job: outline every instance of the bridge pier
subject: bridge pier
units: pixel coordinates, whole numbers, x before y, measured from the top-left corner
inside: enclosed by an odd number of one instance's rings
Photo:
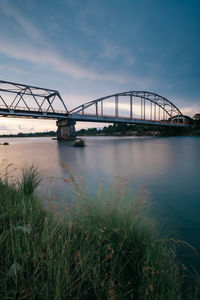
[[[58,128],[57,133],[57,139],[60,140],[67,140],[76,139],[76,135],[75,128],[76,121],[74,120],[67,120],[61,119],[57,121],[56,124]]]

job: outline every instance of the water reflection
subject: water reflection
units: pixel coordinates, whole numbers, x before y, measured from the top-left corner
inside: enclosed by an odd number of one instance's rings
[[[110,139],[106,138],[100,138],[96,139],[92,138],[85,138],[87,146],[84,148],[72,148],[69,143],[57,143],[60,161],[60,165],[67,164],[71,166],[78,174],[82,174],[85,178],[89,185],[96,179],[98,181],[102,179],[109,181],[115,176],[129,177],[131,179],[136,180],[143,178],[142,185],[148,183],[149,179],[164,173],[168,167],[168,162],[171,157],[171,149],[168,144],[164,145],[156,139],[152,138],[115,138]],[[63,170],[63,174],[65,174],[65,170]]]

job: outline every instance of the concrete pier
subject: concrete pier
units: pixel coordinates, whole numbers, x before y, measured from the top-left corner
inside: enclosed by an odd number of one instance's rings
[[[57,139],[60,140],[67,140],[76,139],[76,137],[75,126],[76,122],[77,121],[68,119],[69,120],[62,119],[57,121],[56,124],[58,128],[57,133]]]

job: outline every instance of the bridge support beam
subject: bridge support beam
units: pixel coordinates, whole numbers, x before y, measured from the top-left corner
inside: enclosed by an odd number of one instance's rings
[[[76,135],[75,128],[76,121],[74,120],[66,120],[62,119],[57,121],[56,124],[58,128],[57,133],[57,139],[60,140],[67,140],[76,139]]]

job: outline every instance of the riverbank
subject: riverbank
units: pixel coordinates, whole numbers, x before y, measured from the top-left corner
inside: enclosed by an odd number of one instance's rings
[[[102,129],[92,128],[86,129],[82,129],[78,131],[77,130],[77,135],[80,136],[200,136],[200,121],[198,120],[193,120],[193,121],[189,126],[185,128],[169,127],[160,126],[140,125],[134,125],[119,123],[107,126],[106,126]]]
[[[0,278],[1,282],[0,293],[0,299],[137,299],[184,299],[183,295],[186,294],[185,299],[197,299],[198,291],[193,288],[183,287],[184,269],[178,264],[175,254],[175,244],[160,238],[150,220],[146,218],[145,208],[149,205],[145,195],[141,195],[128,203],[124,198],[123,187],[120,185],[114,189],[105,197],[101,191],[96,199],[91,199],[71,175],[67,180],[75,184],[75,201],[62,208],[66,211],[65,217],[57,219],[51,211],[44,208],[36,190],[40,180],[34,167],[25,171],[20,180],[11,180],[7,175],[1,176],[0,183],[0,261],[1,269]]]

